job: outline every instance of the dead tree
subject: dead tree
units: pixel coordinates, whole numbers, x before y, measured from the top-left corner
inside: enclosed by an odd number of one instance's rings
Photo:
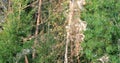
[[[81,20],[80,17],[80,15],[83,9],[83,5],[85,5],[85,0],[70,0],[69,7],[68,21],[67,19],[68,25],[66,27],[67,36],[65,37],[67,37],[66,40],[66,44],[65,55],[65,59],[64,63],[76,63],[73,59],[76,59],[73,57],[76,57],[77,61],[77,63],[81,63],[80,62],[79,57],[80,50],[82,50],[81,46],[81,42],[84,40],[84,36],[83,31],[87,30],[86,29],[86,25],[87,26],[86,22]],[[71,52],[68,52],[69,49],[67,48],[70,47]],[[69,57],[68,55],[69,53]]]

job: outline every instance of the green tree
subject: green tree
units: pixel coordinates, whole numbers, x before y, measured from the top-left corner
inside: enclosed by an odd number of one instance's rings
[[[118,56],[119,52],[118,47],[118,42],[117,42],[120,36],[120,31],[119,27],[120,21],[119,16],[120,18],[119,12],[120,8],[118,6],[120,3],[120,1],[114,0],[85,0],[87,1],[87,5],[85,7],[86,9],[84,13],[83,11],[82,17],[86,22],[87,20],[88,25],[87,30],[85,33],[86,38],[84,43],[83,41],[84,56],[83,54],[85,61],[86,62],[96,62],[98,58],[99,58],[107,54],[109,58],[109,63],[119,63],[119,59],[116,58],[120,58]]]
[[[12,0],[12,2],[10,3],[13,3],[9,5],[12,5],[7,9],[6,13],[6,17],[5,22],[3,26],[3,29],[5,29],[1,32],[0,33],[0,58],[1,63],[15,63],[15,61],[19,59],[16,58],[16,55],[22,51],[22,50],[27,48],[30,49],[32,45],[33,41],[34,40],[27,41],[23,41],[24,38],[29,36],[33,33],[31,31],[33,26],[31,25],[36,21],[32,18],[34,17],[33,14],[35,13],[35,9],[33,8],[32,10],[25,10],[29,8],[25,7],[27,6],[29,2],[32,2],[28,0]],[[19,61],[21,62],[23,63],[23,61]],[[24,58],[24,57],[25,56],[21,57]],[[27,12],[29,11],[29,13]]]
[[[1,24],[0,24],[3,28],[3,29],[0,33],[0,63],[14,63],[18,60],[18,63],[24,63],[25,60],[23,52],[27,51],[31,51],[26,55],[28,59],[29,63],[63,63],[64,61],[65,46],[66,36],[65,27],[67,23],[66,23],[68,11],[68,0],[42,0],[42,4],[40,14],[41,12],[40,21],[41,21],[39,27],[38,37],[34,37],[35,32],[36,28],[37,11],[38,7],[38,1],[36,0],[8,0],[6,1],[11,1],[10,6],[8,4],[8,9],[3,11],[5,13],[4,18],[5,16],[5,22]],[[120,23],[120,14],[119,10],[120,10],[119,4],[120,6],[120,1],[118,0],[86,0],[86,4],[85,8],[82,13],[81,18],[87,22],[87,29],[85,33],[85,39],[83,43],[82,42],[83,51],[80,52],[80,62],[83,63],[98,63],[98,59],[106,55],[107,56],[109,57],[109,63],[120,63],[118,55],[120,51],[118,49],[118,42],[120,35],[120,31],[119,27]],[[34,51],[32,48],[34,42],[34,38],[37,38],[38,42],[35,48],[36,55],[35,59],[32,59],[32,51]],[[1,14],[0,16],[0,21],[1,19]],[[74,61],[77,60],[73,58]]]

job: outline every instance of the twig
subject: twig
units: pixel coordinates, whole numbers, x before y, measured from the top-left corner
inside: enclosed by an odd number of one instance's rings
[[[29,36],[25,38],[22,38],[23,43],[24,42],[29,41],[34,38],[35,38],[34,34],[33,36]]]
[[[32,7],[36,7],[35,6],[38,2],[38,0],[34,2],[33,2],[30,4],[22,8],[23,9],[24,9],[30,6]]]
[[[68,45],[70,41],[69,38],[70,33],[69,32],[69,28],[71,27],[69,27],[71,23],[72,19],[73,11],[73,3],[74,2],[70,1],[69,10],[70,8],[69,17],[67,28],[66,31],[67,29],[67,38],[66,42],[65,55],[65,59],[64,63],[68,63],[68,55],[67,57],[68,51]],[[73,1],[74,1],[75,0],[73,0]]]
[[[33,51],[34,49],[32,56],[33,60],[35,57],[35,52],[36,54],[35,49],[36,45],[38,41],[37,42],[38,32],[40,20],[40,13],[42,1],[40,0],[39,0],[38,13],[36,26],[35,37],[34,45],[33,46]]]
[[[25,63],[29,63],[28,60],[27,55],[25,55]]]

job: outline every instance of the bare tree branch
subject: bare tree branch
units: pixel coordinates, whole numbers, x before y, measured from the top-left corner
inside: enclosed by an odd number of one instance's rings
[[[38,31],[40,22],[40,16],[41,12],[40,14],[41,8],[42,0],[39,0],[38,13],[36,26],[35,37],[34,45],[33,46],[34,51],[36,46],[36,45],[38,41],[37,39],[38,35]],[[34,60],[35,57],[35,53],[37,52],[33,51],[32,57]]]
[[[70,42],[69,37],[70,35],[69,30],[72,19],[73,11],[73,2],[71,1],[70,0],[69,9],[70,10],[68,20],[69,18],[68,23],[67,27],[66,25],[67,30],[66,28],[67,33],[67,37],[66,40],[67,38],[66,42],[65,55],[65,59],[64,63],[68,63],[68,55],[67,57],[68,51],[68,43]]]

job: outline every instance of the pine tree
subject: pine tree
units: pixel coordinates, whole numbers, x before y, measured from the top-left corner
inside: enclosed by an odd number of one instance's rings
[[[11,1],[9,0],[10,3],[8,4],[10,5],[7,10],[5,14],[6,14],[5,22],[3,26],[3,30],[4,31],[0,32],[0,47],[1,53],[0,51],[1,57],[1,59],[0,59],[2,63],[14,63],[18,61],[19,62],[19,60],[23,60],[21,61],[20,62],[24,62],[24,55],[23,50],[27,49],[31,49],[32,43],[33,45],[33,40],[25,41],[22,40],[25,38],[31,36],[32,32],[33,25],[32,27],[32,25],[35,21],[33,14],[34,14],[36,10],[34,8],[27,10],[29,6],[27,8],[27,5],[32,1],[26,0],[13,0]],[[20,57],[22,58],[17,58]]]
[[[119,9],[118,5],[120,4],[120,1],[110,0],[85,0],[87,1],[86,10],[87,11],[83,12],[82,16],[83,20],[87,21],[88,25],[87,30],[85,33],[85,42],[83,42],[83,46],[82,44],[84,50],[83,57],[84,55],[85,62],[95,62],[97,63],[99,59],[105,56],[107,57],[105,58],[109,58],[108,61],[109,59],[108,63],[119,63],[118,56],[119,52],[118,47],[119,46],[117,41],[119,40],[120,34],[119,36],[120,32],[119,33],[120,29],[118,27],[120,22],[118,17],[120,17],[118,14],[119,14],[120,7]],[[104,60],[104,62],[108,60],[101,59],[103,60],[102,61]]]

